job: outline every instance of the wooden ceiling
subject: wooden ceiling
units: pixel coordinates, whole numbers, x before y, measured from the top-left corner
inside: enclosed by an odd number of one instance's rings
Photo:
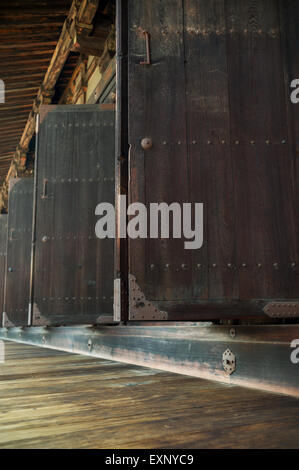
[[[5,103],[0,105],[0,184],[2,184],[8,171],[14,153],[22,135],[34,99],[42,82],[50,62],[61,32],[62,27],[71,6],[73,0],[10,0],[0,3],[0,77],[5,83]],[[70,56],[66,67],[63,73],[65,83],[71,77],[77,58],[75,54]]]

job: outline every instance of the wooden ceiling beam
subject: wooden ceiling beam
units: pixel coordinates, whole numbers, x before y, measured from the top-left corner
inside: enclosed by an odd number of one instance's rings
[[[4,140],[4,136],[6,138],[9,136],[14,136],[19,135],[23,132],[18,129],[7,129],[4,135],[3,129],[1,129],[0,140],[0,141]]]
[[[0,44],[0,50],[6,51],[4,50],[18,49],[16,50],[21,49],[23,50],[29,48],[31,53],[32,48],[33,49],[47,46],[47,47],[56,45],[56,41],[54,40],[42,41],[28,40],[24,41],[20,43],[6,44]]]
[[[9,136],[18,134],[19,135],[23,132],[19,129],[21,128],[9,127],[4,127],[6,128],[1,128],[0,139],[0,141],[5,139]]]
[[[54,17],[56,16],[50,17],[52,16],[43,15],[45,16],[40,16],[36,18],[28,18],[26,22],[22,16],[18,19],[14,18],[8,19],[10,18],[5,18],[5,22],[0,24],[0,28],[3,31],[8,29],[11,33],[14,29],[21,30],[25,28],[29,29],[33,26],[45,27],[45,25],[61,27],[61,25],[65,19],[65,15]]]
[[[37,43],[50,42],[57,41],[57,36],[58,36],[56,28],[55,29],[42,31],[39,29],[28,31],[28,33],[24,34],[24,31],[15,32],[14,34],[7,32],[0,31],[0,38],[1,42],[4,41],[8,43],[12,43],[15,41],[22,41],[23,39],[27,42],[31,41]]]
[[[57,8],[51,6],[46,8],[37,8],[30,10],[26,11],[21,7],[20,9],[14,8],[0,8],[1,18],[6,21],[11,19],[13,21],[19,18],[30,21],[35,18],[43,18],[46,16],[49,18],[64,17],[65,20],[65,8]]]
[[[8,133],[7,135],[1,135],[0,138],[0,145],[3,146],[4,144],[9,146],[13,139],[14,140],[18,140],[20,137],[21,136],[21,132],[17,133],[19,134],[12,134]],[[13,143],[11,145],[13,148]]]
[[[19,118],[12,118],[8,119],[2,118],[0,116],[0,120],[1,130],[7,126],[11,125],[15,125],[18,126],[23,123],[27,120],[27,116],[28,115],[24,114],[24,117],[17,119]]]
[[[42,65],[36,63],[36,64],[29,66],[29,64],[26,64],[21,66],[20,67],[18,63],[17,69],[10,64],[10,66],[6,67],[1,67],[1,69],[5,73],[0,72],[2,79],[6,78],[6,76],[9,80],[15,73],[30,74],[35,75],[33,74],[40,72],[44,77],[44,73],[46,69],[47,71],[47,67],[46,63]],[[19,75],[14,75],[17,76]]]
[[[46,63],[46,68],[48,68],[49,58],[50,57],[42,57],[38,58],[34,57],[36,58],[28,58],[24,60],[18,60],[18,65],[27,66],[30,70],[31,65],[34,66],[40,64]],[[0,64],[0,70],[5,70],[9,67],[11,67],[14,62],[13,61],[13,56],[10,60],[6,62],[6,58],[3,58],[3,59]]]
[[[13,73],[9,74],[1,74],[1,77],[7,85],[8,86],[11,82],[13,83],[17,81],[24,81],[24,78],[29,79],[27,78],[33,79],[37,79],[40,84],[40,78],[44,76],[44,74],[42,71],[34,73],[28,70],[24,70],[22,74],[20,75],[19,75],[20,72],[18,68],[18,70],[14,72],[19,74],[18,75],[14,75]]]
[[[7,208],[8,190],[8,182],[11,175],[15,175],[24,168],[23,158],[20,157],[28,151],[28,147],[35,131],[36,121],[36,117],[42,104],[51,103],[55,85],[74,45],[75,41],[79,34],[88,36],[91,32],[93,27],[92,23],[98,8],[99,0],[82,0],[78,8],[76,0],[73,0],[69,13],[65,21],[58,41],[49,66],[47,70],[34,102],[16,151],[13,157],[11,165],[3,185],[0,192],[0,209]],[[17,25],[15,18],[13,23],[9,24],[10,31],[18,26],[23,30],[30,26],[30,29],[38,24],[33,21],[30,25],[22,24]],[[52,18],[46,18],[45,21],[53,26]],[[43,55],[38,51],[33,51],[33,57],[35,54]],[[0,32],[5,29],[0,24]],[[21,57],[25,54],[20,53],[17,57]],[[6,62],[8,58],[3,58]]]
[[[9,115],[9,119],[10,118],[18,117],[23,118],[25,114],[27,118],[28,116],[28,109],[32,108],[32,100],[33,100],[35,96],[27,97],[21,102],[16,97],[8,102],[7,100],[5,109],[1,109],[0,112],[0,117],[5,117],[5,115]]]
[[[45,0],[30,0],[32,1],[26,0],[9,0],[9,3],[3,4],[0,8],[0,12],[11,9],[16,10],[20,9],[24,11],[28,10],[31,11],[35,9],[47,8],[45,4]],[[70,0],[51,0],[50,5],[51,3],[51,7],[59,9],[60,8],[64,8],[64,12],[67,10],[70,4]]]
[[[16,103],[14,103],[10,106],[1,107],[0,115],[4,115],[3,112],[8,110],[10,115],[14,114],[18,115],[20,113],[22,109],[28,109],[32,108],[32,103],[23,105],[22,103],[16,105]],[[13,113],[11,112],[12,110],[13,112]],[[14,111],[15,110],[17,111]]]
[[[38,88],[38,84],[34,83],[30,84],[26,83],[28,84],[23,87],[18,87],[11,89],[6,89],[5,92],[6,96],[10,94],[10,93],[17,92],[22,92],[26,90],[33,90],[37,91],[39,87]],[[16,86],[15,84],[14,86]]]
[[[11,61],[9,60],[14,61],[19,57],[28,57],[28,51],[20,51],[20,50],[13,52],[10,49],[10,52],[4,55],[3,51],[2,50],[1,55],[3,55],[3,59],[6,60]],[[48,56],[48,61],[49,59],[49,55],[51,56],[53,52],[54,48],[53,46],[52,48],[48,48],[44,49],[39,48],[36,50],[31,50],[30,55],[38,57]]]

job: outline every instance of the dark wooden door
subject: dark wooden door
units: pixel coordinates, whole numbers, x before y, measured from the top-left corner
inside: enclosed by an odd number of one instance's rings
[[[42,107],[38,134],[37,165],[35,178],[36,186],[35,246],[33,281],[33,325],[94,324],[113,314],[113,239],[100,240],[96,238],[95,227],[97,220],[95,213],[96,206],[102,202],[114,203],[114,139],[115,111],[101,110],[101,105],[85,106],[54,106]]]
[[[25,178],[23,179],[12,179],[10,183],[8,213],[7,252],[4,304],[3,326],[26,326],[28,323],[28,311],[30,296],[30,268],[32,229],[33,203],[33,178]]]
[[[169,319],[182,320],[249,317],[274,313],[265,307],[273,301],[299,300],[298,165],[298,109],[290,101],[290,81],[298,76],[298,32],[299,10],[297,1],[267,0],[152,0],[128,0],[128,91],[130,162],[130,202],[142,202],[149,208],[150,203],[204,203],[204,243],[200,250],[184,250],[184,239],[136,239],[129,242],[130,319]],[[299,305],[292,302],[291,311],[285,304],[280,307],[283,315],[299,315]],[[152,139],[152,146],[145,151],[140,144],[143,138]],[[150,64],[144,65],[147,58],[146,31],[149,35]]]
[[[2,326],[3,319],[2,316],[3,312],[4,294],[5,276],[6,264],[7,242],[7,224],[8,216],[5,214],[0,215],[0,310],[0,325]]]

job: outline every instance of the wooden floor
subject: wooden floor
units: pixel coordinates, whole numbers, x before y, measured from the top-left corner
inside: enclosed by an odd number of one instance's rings
[[[134,366],[6,342],[6,362],[0,365],[0,448],[191,448],[299,448],[299,399],[256,391]]]

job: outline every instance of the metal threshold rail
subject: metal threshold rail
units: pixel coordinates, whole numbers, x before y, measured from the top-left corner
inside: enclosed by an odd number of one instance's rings
[[[299,397],[299,377],[295,341],[299,336],[299,325],[255,326],[212,326],[208,323],[166,324],[147,324],[134,323],[117,325],[68,327],[44,327],[0,328],[1,339],[49,348],[143,366],[206,379]]]

